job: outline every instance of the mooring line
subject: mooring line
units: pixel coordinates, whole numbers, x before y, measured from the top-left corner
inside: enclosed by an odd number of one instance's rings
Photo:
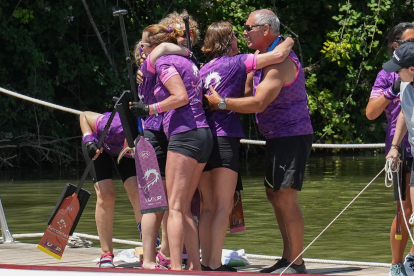
[[[301,256],[302,256],[305,251],[322,235],[342,214],[364,191],[372,184],[385,169],[384,167],[363,189],[359,192],[357,196],[353,198],[349,204],[329,223],[322,231],[321,233],[317,235],[311,243],[294,259],[280,274],[281,275],[283,275],[284,272],[290,268],[291,265]]]

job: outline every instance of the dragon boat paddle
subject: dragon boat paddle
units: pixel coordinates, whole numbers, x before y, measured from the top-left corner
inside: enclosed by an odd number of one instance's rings
[[[139,133],[135,147],[135,160],[141,210],[142,214],[168,210],[168,204],[155,151],[152,145],[146,140],[144,136],[141,118],[137,118],[138,128]],[[125,54],[128,71],[129,80],[134,101],[139,101],[136,86],[135,79],[133,75],[132,66],[123,16],[127,14],[127,10],[119,10],[112,13],[115,16],[119,16]],[[133,116],[129,109],[129,104],[122,102],[118,108],[125,110],[122,112],[126,116]],[[131,124],[126,123],[124,124],[123,116],[120,116],[122,124],[124,128],[132,128]],[[127,138],[128,145],[131,142]],[[129,145],[130,147],[134,147],[134,145]]]
[[[66,247],[69,237],[73,232],[79,218],[78,216],[81,209],[81,205],[79,200],[80,196],[80,192],[84,182],[93,164],[93,160],[90,160],[73,194],[64,198],[60,203],[56,204],[59,205],[52,214],[50,223],[49,224],[37,247],[40,250],[55,258],[60,260]],[[97,144],[97,148],[101,148],[103,142],[117,110],[114,108],[102,133]],[[63,193],[64,196],[68,191],[66,187]]]

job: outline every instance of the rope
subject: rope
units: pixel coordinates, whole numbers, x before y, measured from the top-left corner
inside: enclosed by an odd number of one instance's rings
[[[74,109],[68,108],[54,104],[40,100],[30,97],[14,92],[10,91],[0,87],[0,92],[19,98],[35,103],[46,106],[52,108],[75,114],[79,115],[83,112]]]
[[[67,112],[79,115],[83,112],[81,111],[61,106],[40,100],[30,97],[19,94],[0,87],[0,92],[19,98],[35,103]],[[374,144],[313,144],[312,147],[315,148],[334,148],[338,149],[343,148],[384,148],[386,144],[382,143],[378,143]],[[244,144],[261,145],[266,145],[266,142],[260,140],[240,139],[240,143]]]
[[[414,244],[414,240],[410,230],[410,226],[408,225],[403,205],[402,204],[401,191],[400,182],[399,184],[400,178],[399,176],[401,164],[402,162],[398,156],[396,166],[393,159],[394,158],[388,158],[385,165],[384,169],[386,173],[385,180],[385,186],[388,188],[392,187],[392,183],[388,185],[388,180],[391,182],[393,178],[393,173],[396,173],[397,184],[399,197],[399,202],[403,216],[406,228],[407,228],[408,232],[413,244]],[[411,225],[412,223],[413,216],[411,214],[410,223]]]
[[[385,147],[385,143],[377,143],[373,144],[312,144],[313,149],[314,148],[383,148]],[[266,141],[256,140],[242,139],[241,138],[240,143],[244,144],[261,145],[266,145]]]
[[[386,168],[383,168],[364,188],[359,192],[357,196],[353,198],[349,204],[329,223],[322,231],[300,254],[278,275],[283,275],[284,272],[289,269],[290,266],[301,256],[302,256],[305,251],[322,235],[342,214],[359,196],[363,193],[384,170]]]

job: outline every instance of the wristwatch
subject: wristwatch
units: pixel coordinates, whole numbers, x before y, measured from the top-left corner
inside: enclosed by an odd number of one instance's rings
[[[225,100],[225,98],[223,97],[218,104],[218,108],[221,110],[225,110],[227,106]]]

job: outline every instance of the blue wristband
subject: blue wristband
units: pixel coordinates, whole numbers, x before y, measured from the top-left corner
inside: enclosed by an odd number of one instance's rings
[[[158,117],[159,114],[156,108],[156,104],[154,103],[152,106],[156,117]]]

